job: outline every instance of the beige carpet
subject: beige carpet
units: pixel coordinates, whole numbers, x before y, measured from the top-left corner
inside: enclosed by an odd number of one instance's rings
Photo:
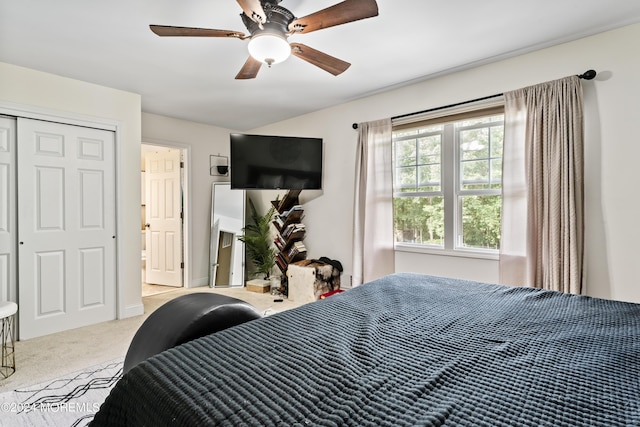
[[[156,285],[154,284],[142,283],[142,297],[145,297],[159,294],[167,292],[171,292],[176,290],[180,288],[178,288],[171,286]]]
[[[138,328],[150,313],[166,302],[183,294],[195,292],[214,292],[241,299],[253,305],[263,313],[270,314],[296,307],[300,305],[286,299],[282,302],[274,302],[275,297],[269,294],[260,294],[248,291],[244,288],[218,288],[201,287],[189,289],[174,288],[170,291],[143,297],[145,315],[121,320],[116,320],[22,341],[16,342],[16,372],[8,378],[0,381],[0,392],[6,391],[60,377],[62,375],[125,356],[130,342]]]

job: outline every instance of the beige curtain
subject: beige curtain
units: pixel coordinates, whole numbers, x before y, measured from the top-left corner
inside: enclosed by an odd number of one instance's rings
[[[392,128],[390,119],[358,124],[359,132],[357,146],[355,203],[354,210],[353,269],[353,287],[394,272],[395,268],[393,229],[392,153]]]
[[[583,108],[581,80],[573,76],[505,93],[505,128],[503,170],[503,208],[500,262],[500,281],[505,284],[529,286],[577,294],[581,294],[583,278]]]

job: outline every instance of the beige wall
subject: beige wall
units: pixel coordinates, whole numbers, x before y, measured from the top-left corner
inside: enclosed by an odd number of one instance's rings
[[[637,115],[640,99],[640,59],[634,41],[640,39],[640,24],[623,28],[494,63],[436,78],[289,120],[252,130],[259,133],[323,137],[325,142],[325,173],[323,191],[310,191],[302,194],[308,230],[306,241],[310,257],[328,256],[340,260],[345,267],[343,282],[347,284],[352,271],[351,250],[355,151],[357,132],[352,129],[352,124],[440,106],[502,92],[584,71],[592,67],[600,73],[595,81],[584,82],[586,111],[586,252],[587,294],[594,296],[640,302],[640,288],[635,286],[640,229],[635,222],[636,212],[640,211],[640,200],[632,191],[638,181],[635,164],[640,156],[640,145],[634,142],[639,133]],[[140,112],[140,99],[137,95],[0,63],[0,103],[34,106],[38,108],[114,121],[120,123],[118,207],[120,273],[122,290],[120,308],[123,313],[134,312],[140,301],[139,219],[140,215],[140,141],[188,146],[192,167],[190,173],[192,277],[190,287],[207,284],[210,184],[223,178],[208,176],[208,154],[228,154],[228,135],[230,130]],[[399,252],[396,257],[396,269],[488,281],[498,281],[496,260],[482,260]],[[254,195],[268,202],[275,193],[266,192]]]
[[[211,183],[216,182],[227,182],[229,177],[209,176],[209,155],[218,155],[229,156],[229,129],[206,125],[147,113],[142,113],[142,142],[147,143],[182,147],[187,150],[190,161],[188,192],[188,198],[190,202],[189,216],[185,233],[188,233],[189,258],[185,260],[188,265],[190,273],[187,286],[192,287],[208,285],[211,191]]]
[[[76,120],[110,124],[117,127],[117,202],[118,294],[118,316],[122,318],[142,314],[140,275],[140,190],[129,183],[139,183],[141,102],[139,95],[62,77],[0,62],[0,107],[5,113],[19,115],[23,112],[44,114],[53,119],[57,117],[64,121],[70,118]]]
[[[305,242],[312,257],[327,256],[341,260],[345,268],[343,281],[347,281],[352,270],[351,249],[355,152],[357,132],[352,129],[352,123],[363,122],[422,110],[486,96],[594,69],[600,72],[595,81],[584,81],[586,138],[586,260],[587,295],[640,302],[640,288],[637,284],[640,229],[637,224],[637,214],[640,210],[640,200],[634,189],[638,186],[637,164],[640,154],[638,113],[640,109],[640,57],[637,53],[637,42],[640,38],[640,24],[616,30],[490,64],[440,77],[257,129],[252,132],[293,135],[306,135],[324,138],[326,150],[323,193],[305,204],[307,235]],[[396,271],[412,271],[494,282],[498,280],[497,261],[397,252],[396,257]]]

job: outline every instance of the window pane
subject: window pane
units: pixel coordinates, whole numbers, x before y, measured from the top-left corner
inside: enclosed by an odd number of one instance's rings
[[[420,138],[418,141],[418,151],[419,153],[418,164],[440,163],[441,149],[441,135],[432,135],[432,136]]]
[[[504,125],[494,126],[490,128],[491,164],[490,162],[491,171],[490,175],[491,181],[491,189],[498,189],[502,188],[501,184],[502,176],[502,157],[503,151]]]
[[[485,189],[489,188],[489,162],[486,160],[480,160],[476,161],[466,161],[461,164],[462,169],[461,172],[461,188],[466,190],[475,189]]]
[[[443,246],[444,238],[444,205],[442,197],[396,197],[394,200],[394,222],[395,238],[396,242],[424,244],[431,245]]]
[[[396,166],[408,166],[415,165],[416,161],[416,140],[414,139],[403,141],[398,141],[395,145],[396,162]]]
[[[441,132],[434,134],[433,130],[442,131],[442,126],[429,127],[431,134],[425,134],[423,129],[419,129],[408,132],[395,132],[393,136],[394,166],[394,189],[396,193],[419,192],[441,192]],[[422,136],[413,137],[413,132]],[[404,133],[404,140],[399,136]]]
[[[460,246],[467,248],[499,249],[500,241],[501,198],[498,194],[493,196],[466,196],[460,197],[460,201],[462,208],[462,229]]]
[[[491,148],[491,157],[502,157],[503,148],[504,130],[504,126],[500,125],[501,126],[495,126],[490,128]]]
[[[460,142],[461,160],[484,159],[489,156],[489,132],[488,128],[477,129],[462,131],[460,133]]]
[[[421,166],[418,168],[419,176],[419,185],[417,191],[440,191],[441,173],[441,169],[440,164],[433,165]]]
[[[417,135],[419,129],[406,129],[408,130],[394,131],[393,136],[397,138],[402,138],[404,137]]]
[[[502,157],[495,159],[491,159],[491,181],[492,183],[491,188],[495,189],[496,188],[501,188],[502,168]]]
[[[474,118],[457,122],[456,125],[462,127],[472,126],[474,125],[486,123],[491,123],[497,121],[503,121],[503,115],[497,115],[495,116],[489,116]]]
[[[412,192],[416,191],[416,167],[403,167],[401,168],[396,168],[395,190],[402,192]]]
[[[431,133],[442,132],[444,125],[440,124],[435,124],[437,125],[433,125],[423,128],[420,129],[420,133]]]

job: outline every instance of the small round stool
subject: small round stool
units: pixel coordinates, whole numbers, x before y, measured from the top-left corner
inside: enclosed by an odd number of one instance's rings
[[[18,308],[17,304],[13,302],[0,302],[0,319],[1,323],[0,330],[1,360],[0,358],[0,374],[3,378],[7,378],[15,372],[15,322],[14,318]]]

